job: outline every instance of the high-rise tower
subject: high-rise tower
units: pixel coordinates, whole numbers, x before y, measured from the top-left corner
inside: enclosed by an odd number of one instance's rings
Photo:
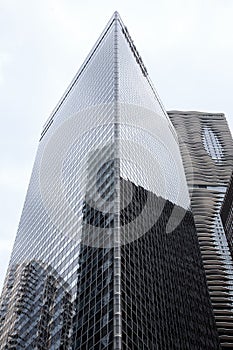
[[[219,349],[219,343],[193,218],[189,208],[190,201],[176,133],[154,89],[142,60],[126,28],[116,12],[44,127],[42,134],[1,300],[0,316],[1,322],[0,349],[73,349],[77,350],[112,349],[148,350],[197,349]]]
[[[195,222],[208,284],[209,290],[221,343],[223,349],[233,348],[233,266],[232,259],[220,214],[222,204],[230,179],[233,167],[233,143],[231,134],[224,115],[220,113],[189,112],[171,111],[168,114],[179,136],[180,147],[189,188],[191,196],[191,206]]]

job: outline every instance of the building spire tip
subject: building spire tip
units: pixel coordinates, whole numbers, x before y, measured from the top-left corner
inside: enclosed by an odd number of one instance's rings
[[[114,11],[114,16],[116,19],[119,18],[119,12],[118,11]]]

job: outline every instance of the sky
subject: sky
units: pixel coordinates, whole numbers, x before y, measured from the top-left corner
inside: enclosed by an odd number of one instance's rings
[[[0,108],[1,126],[0,151],[0,291],[3,282],[21,214],[42,127],[115,10],[119,12],[132,37],[160,97],[166,109],[207,111],[208,112],[224,112],[230,127],[233,131],[233,39],[233,0],[150,0],[141,1],[131,0],[100,0],[96,1],[84,0],[0,0]]]

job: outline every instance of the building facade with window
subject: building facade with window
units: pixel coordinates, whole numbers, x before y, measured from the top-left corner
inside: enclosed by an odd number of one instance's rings
[[[233,172],[231,178],[231,179],[221,208],[221,213],[220,211],[222,221],[224,228],[227,240],[228,240],[229,248],[232,256],[233,258]]]
[[[176,132],[154,89],[140,55],[119,15],[115,13],[44,127],[41,137],[0,303],[0,349],[50,349],[92,350],[97,349],[132,350],[219,349],[219,339],[210,299],[196,230],[190,207],[190,200]]]
[[[209,291],[221,342],[222,349],[228,349],[233,347],[233,265],[228,243],[220,213],[221,207],[229,184],[233,166],[233,144],[232,137],[225,116],[219,113],[186,112],[184,111],[170,111],[168,114],[179,136],[179,143],[191,199],[191,208],[193,213],[208,284]]]

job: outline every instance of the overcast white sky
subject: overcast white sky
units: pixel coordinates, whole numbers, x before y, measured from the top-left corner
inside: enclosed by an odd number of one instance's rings
[[[142,1],[128,0],[94,0],[0,0],[0,114],[1,118],[0,157],[1,164],[0,181],[0,289],[6,270],[21,213],[42,126],[92,47],[114,11],[118,10],[132,37],[166,109],[197,110],[203,111],[224,112],[233,131],[233,62],[233,0],[146,0]]]

